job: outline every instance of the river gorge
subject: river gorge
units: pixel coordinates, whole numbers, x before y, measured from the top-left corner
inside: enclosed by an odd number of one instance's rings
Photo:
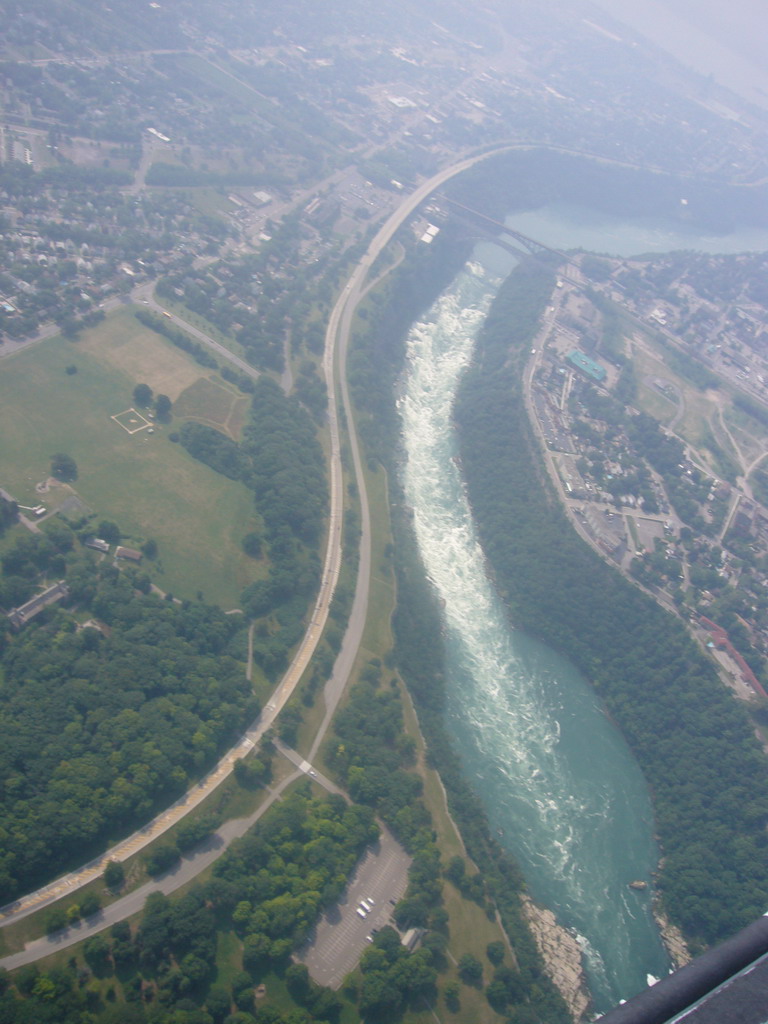
[[[652,874],[660,854],[653,838],[653,815],[646,783],[624,739],[611,722],[591,686],[569,662],[525,633],[512,629],[502,603],[490,581],[461,476],[451,413],[462,372],[471,360],[475,338],[511,259],[497,247],[483,243],[450,286],[410,332],[399,404],[402,423],[402,481],[423,562],[442,607],[447,684],[449,730],[497,836],[521,864],[533,898],[552,909],[579,944],[595,1010],[602,1011],[642,989],[649,975],[659,977],[671,967],[651,907]],[[684,249],[724,252],[768,248],[766,231],[735,232],[723,238],[659,222],[623,220],[576,207],[552,207],[513,216],[507,222],[514,229],[561,249],[577,246],[618,255]]]

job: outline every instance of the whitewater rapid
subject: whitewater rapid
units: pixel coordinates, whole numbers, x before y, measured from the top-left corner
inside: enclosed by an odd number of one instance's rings
[[[424,564],[443,609],[449,728],[463,759],[468,776],[483,799],[493,827],[521,864],[533,896],[550,906],[580,940],[596,1009],[603,1010],[643,988],[647,974],[666,974],[667,963],[646,895],[628,888],[630,880],[649,880],[657,858],[648,793],[640,773],[623,740],[605,716],[591,688],[568,662],[510,626],[503,606],[489,581],[457,460],[451,412],[460,376],[471,360],[475,339],[499,283],[477,263],[469,264],[423,319],[412,327],[407,344],[407,362],[398,403],[402,421],[402,482]]]

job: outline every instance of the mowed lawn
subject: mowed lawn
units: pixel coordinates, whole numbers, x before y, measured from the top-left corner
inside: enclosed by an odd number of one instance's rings
[[[205,378],[199,378],[181,393],[174,406],[174,414],[181,418],[192,418],[229,434],[234,440],[239,439],[242,429],[248,421],[249,399],[234,389],[223,383]]]
[[[195,598],[198,592],[227,609],[237,606],[240,590],[264,572],[242,552],[241,540],[255,525],[252,494],[240,484],[226,479],[190,457],[179,444],[170,443],[168,435],[181,421],[130,434],[111,418],[132,407],[135,383],[143,382],[174,400],[189,389],[184,411],[187,417],[195,418],[194,394],[221,388],[223,409],[241,411],[242,397],[215,381],[202,388],[199,383],[211,373],[138,323],[127,310],[120,312],[76,342],[55,337],[0,362],[0,483],[23,504],[57,507],[70,493],[62,486],[41,497],[34,486],[49,476],[51,455],[62,451],[76,459],[79,475],[72,488],[97,517],[117,522],[130,545],[153,537],[158,543],[159,559],[144,564],[159,587],[182,597]],[[200,419],[211,419],[209,406],[200,410]],[[77,366],[77,373],[66,374],[70,365]]]

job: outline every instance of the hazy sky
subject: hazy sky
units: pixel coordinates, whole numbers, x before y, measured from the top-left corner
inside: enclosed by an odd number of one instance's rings
[[[768,68],[766,60],[768,33],[768,0],[639,0],[593,0],[596,4],[666,49],[688,66],[704,74],[713,73],[717,82],[741,94],[754,103],[768,109]]]

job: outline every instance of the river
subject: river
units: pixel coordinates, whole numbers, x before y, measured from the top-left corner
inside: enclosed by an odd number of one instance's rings
[[[402,419],[403,483],[424,565],[443,607],[449,730],[461,754],[468,777],[483,800],[493,829],[521,864],[533,896],[550,907],[580,941],[595,1009],[602,1012],[645,987],[647,975],[662,976],[670,967],[650,910],[649,892],[629,888],[630,881],[649,881],[658,858],[649,794],[642,775],[622,736],[607,718],[592,688],[571,664],[524,633],[512,630],[487,574],[457,462],[451,410],[461,372],[471,358],[475,337],[511,258],[500,249],[485,243],[409,336],[406,367],[399,404]],[[620,254],[687,248],[722,251],[768,247],[768,235],[714,240],[656,225],[602,219],[576,208],[550,208],[507,219],[516,230],[559,248],[583,247]]]

